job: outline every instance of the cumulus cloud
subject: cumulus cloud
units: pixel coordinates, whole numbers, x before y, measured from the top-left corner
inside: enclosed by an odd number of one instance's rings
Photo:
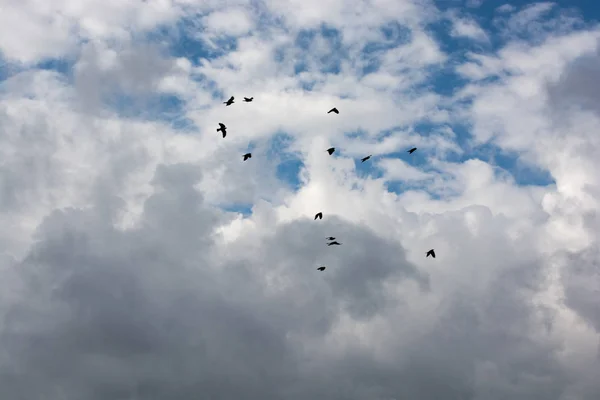
[[[599,29],[553,3],[536,3],[517,9],[502,5],[492,17],[476,14],[487,2],[469,1],[465,10],[448,14],[429,1],[241,2],[170,0],[127,2],[90,0],[77,5],[28,1],[5,4],[0,15],[0,53],[9,73],[0,76],[0,348],[0,394],[6,399],[186,399],[190,398],[337,399],[517,399],[596,400],[600,394],[598,280],[600,211],[599,138],[600,115],[596,93]],[[499,48],[452,53],[456,36],[501,44]],[[522,165],[548,175],[547,182],[517,171]],[[229,126],[226,139],[215,131],[220,121]],[[334,236],[343,245],[327,247],[327,236]],[[231,94],[237,101],[229,108],[221,103]],[[254,103],[242,103],[242,96],[254,96]],[[332,145],[338,149],[331,157],[324,151]],[[424,257],[434,247],[437,259]],[[339,115],[325,113],[336,105]],[[253,159],[241,161],[248,150]]]

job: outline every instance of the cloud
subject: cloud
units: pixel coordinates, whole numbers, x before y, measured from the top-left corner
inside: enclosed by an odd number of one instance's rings
[[[476,41],[483,42],[489,42],[489,38],[487,34],[477,23],[477,22],[471,19],[458,17],[455,16],[453,19],[453,27],[451,31],[451,35],[455,37],[463,37],[471,39]]]
[[[80,4],[25,2],[7,4],[0,20],[0,52],[11,73],[0,76],[0,316],[0,387],[5,398],[94,399],[230,398],[295,399],[518,399],[598,399],[598,245],[600,177],[597,172],[599,111],[594,102],[599,31],[580,16],[551,3],[539,3],[486,16],[486,2],[450,14],[429,1],[225,2],[157,1],[129,2],[89,1]],[[514,169],[522,165],[548,174],[551,182],[541,182]],[[494,44],[463,51],[459,36]],[[220,121],[229,127],[226,139],[215,131]],[[221,103],[233,94],[237,101],[228,108]],[[326,246],[330,235],[343,245]],[[356,161],[370,153],[374,157],[364,164]],[[246,162],[240,157],[249,150],[254,156]],[[324,151],[332,145],[338,150],[330,156]],[[341,114],[326,114],[335,105]],[[424,256],[433,247],[436,259]]]
[[[222,34],[234,36],[240,36],[247,33],[253,29],[253,24],[246,12],[240,8],[232,8],[225,11],[217,11],[209,14],[205,22],[205,27],[208,29],[213,31],[218,34]]]

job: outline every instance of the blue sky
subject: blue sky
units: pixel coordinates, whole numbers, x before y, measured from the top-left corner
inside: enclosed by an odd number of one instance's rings
[[[510,2],[487,0],[474,5],[471,1],[435,1],[436,6],[446,16],[429,24],[426,28],[448,58],[446,62],[426,68],[429,77],[408,90],[427,90],[449,98],[471,81],[456,73],[456,66],[467,61],[466,52],[491,55],[513,40],[534,41],[544,34],[544,27],[541,32],[516,31],[507,33],[505,23],[500,20],[497,8],[506,4],[514,6],[513,14],[539,3],[520,1]],[[319,35],[333,50],[319,59],[318,71],[326,76],[340,74],[341,62],[350,62],[358,77],[377,71],[381,64],[381,55],[387,51],[411,42],[411,30],[397,22],[390,22],[379,27],[382,39],[366,43],[358,54],[343,44],[340,30],[324,23],[319,28],[302,29],[296,33],[294,45],[299,56],[293,67],[296,74],[307,71],[308,65],[304,57],[309,55],[309,46]],[[426,137],[449,125],[457,135],[456,143],[464,150],[463,154],[446,153],[446,161],[462,162],[470,158],[482,159],[510,172],[519,185],[547,185],[554,182],[549,173],[528,163],[521,162],[517,153],[498,148],[490,143],[473,147],[469,126],[461,124],[436,123],[425,118],[411,128],[420,135]],[[210,61],[236,50],[239,39],[234,36],[215,36],[211,46],[197,38],[197,31],[204,29],[192,17],[134,37],[134,41],[158,44],[165,55],[187,58],[194,66],[200,66],[201,60]],[[105,105],[124,118],[139,118],[167,123],[174,129],[191,135],[203,134],[188,116],[188,106],[182,97],[170,93],[136,95],[114,87],[103,99]],[[588,25],[600,19],[600,5],[593,1],[555,1],[556,6],[537,21],[542,26],[544,22],[553,20],[561,13],[582,17]],[[281,139],[277,136],[269,140],[272,153],[282,152],[281,164],[277,168],[276,175],[289,189],[298,190],[300,186],[298,175],[304,164],[296,153],[283,154],[285,148],[280,146]],[[487,43],[450,35],[454,23],[449,16],[474,19],[485,31],[491,40]],[[64,57],[57,59],[44,59],[30,68],[54,70],[62,74],[68,82],[72,82],[76,57]],[[419,151],[409,156],[403,151],[393,151],[386,154],[374,155],[370,161],[375,161],[381,157],[398,157],[417,167],[426,168],[431,154]],[[215,81],[201,74],[196,74],[194,80],[206,90],[210,91],[216,104],[230,96]],[[374,162],[360,163],[357,157],[356,172],[361,177],[381,178],[382,174]],[[23,68],[1,59],[0,78],[5,79]],[[400,182],[391,181],[386,184],[390,191],[401,192],[405,186]],[[247,214],[250,209],[249,205],[238,204],[231,207]],[[305,81],[299,87],[308,91],[313,90],[315,82]],[[344,149],[339,149],[333,157],[339,156]],[[415,144],[406,143],[406,150]],[[246,94],[235,93],[239,99]],[[282,48],[274,53],[276,59],[279,53]],[[338,118],[344,118],[344,109]],[[352,132],[347,132],[348,137],[352,137]]]

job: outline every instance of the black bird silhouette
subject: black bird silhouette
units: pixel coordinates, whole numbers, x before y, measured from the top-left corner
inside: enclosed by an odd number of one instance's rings
[[[335,240],[335,237],[328,237],[325,239],[331,241]]]
[[[368,156],[361,159],[361,162],[364,162],[371,158],[371,155]]]
[[[219,128],[217,128],[217,132],[221,131],[223,135],[223,138],[225,138],[226,134],[226,129],[227,129],[225,125],[223,123],[219,123]]]
[[[433,249],[429,250],[426,254],[426,258],[430,256],[430,254],[433,258],[437,258],[436,257],[434,250],[435,249]]]
[[[320,212],[316,214],[314,218],[315,221],[317,218],[322,219],[323,215],[322,212]]]
[[[244,97],[244,102],[251,102],[253,99],[253,97],[247,98],[248,97]]]
[[[243,155],[243,161],[245,161],[250,158],[252,157],[251,153],[247,153]]]
[[[416,148],[416,147],[409,150],[408,151],[409,154],[411,154],[418,149]]]
[[[327,148],[327,152],[330,154],[328,155],[332,155],[335,151],[335,148],[333,147],[328,149]]]
[[[228,101],[227,101],[222,104],[226,104],[226,106],[229,106],[234,103],[234,96],[231,96]]]
[[[322,271],[323,271],[327,268],[324,266],[320,266],[322,267],[317,268],[317,270]]]
[[[334,241],[330,243],[328,243],[328,246],[335,245],[341,245],[341,243],[336,242],[338,241]]]
[[[328,114],[332,112],[337,113],[335,114],[339,114],[339,113],[338,109],[334,107],[335,108],[333,108],[327,112]]]

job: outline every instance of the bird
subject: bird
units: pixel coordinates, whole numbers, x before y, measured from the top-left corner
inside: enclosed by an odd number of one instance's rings
[[[328,114],[332,112],[337,113],[335,114],[339,114],[339,113],[338,109],[334,107],[335,108],[333,108],[327,112]]]
[[[250,158],[252,157],[251,153],[247,153],[243,155],[243,161],[245,161]]]
[[[408,151],[409,154],[411,154],[418,149],[416,148],[416,147],[409,150]]]
[[[253,98],[254,97],[246,98],[248,97],[244,97],[244,102],[252,102]]]
[[[430,254],[433,258],[437,258],[436,257],[434,249],[429,250],[426,254],[426,258],[430,256]]]
[[[332,155],[335,151],[335,148],[334,147],[330,147],[332,148],[327,149],[327,152],[330,154],[328,155]]]
[[[227,101],[222,104],[226,104],[226,106],[229,106],[234,103],[234,96],[231,96]]]
[[[322,267],[318,267],[317,270],[322,271],[323,271],[327,268],[324,266],[320,266]]]
[[[325,239],[331,241],[335,240],[335,237],[328,237]]]
[[[320,212],[316,214],[314,218],[315,221],[317,218],[322,219],[323,215],[322,212]]]
[[[364,162],[368,160],[369,158],[370,160],[371,155],[368,156],[361,159],[361,162]]]
[[[334,242],[328,243],[328,246],[335,245],[340,245],[342,244],[336,241],[332,241]]]
[[[226,130],[227,128],[223,123],[219,123],[219,128],[217,128],[217,132],[221,131],[223,135],[223,138],[225,138],[226,134]]]

